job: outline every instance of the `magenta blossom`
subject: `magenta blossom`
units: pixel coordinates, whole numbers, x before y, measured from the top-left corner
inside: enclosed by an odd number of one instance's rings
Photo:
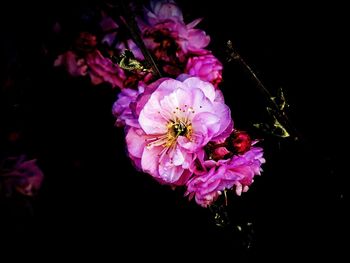
[[[138,21],[146,46],[153,54],[165,72],[173,76],[178,76],[181,72],[181,67],[184,67],[187,59],[190,55],[202,55],[209,52],[204,48],[209,44],[210,40],[209,36],[206,35],[204,31],[194,28],[202,19],[198,19],[186,25],[183,19],[182,13],[181,11],[174,1],[151,1],[150,8],[146,9],[144,19],[138,19]]]
[[[185,79],[183,82],[172,79],[163,79],[153,93],[150,96],[145,93],[146,101],[140,95],[136,108],[142,104],[143,106],[138,119],[141,129],[130,129],[127,134],[127,143],[129,154],[139,168],[150,174],[155,178],[164,183],[176,185],[184,185],[192,174],[189,169],[197,154],[210,141],[221,140],[224,133],[226,137],[227,130],[232,128],[232,121],[229,108],[223,102],[222,94],[216,91],[214,86],[195,77]]]
[[[4,194],[7,196],[11,196],[15,193],[27,196],[31,196],[37,193],[42,183],[43,178],[43,174],[41,170],[37,165],[35,160],[26,160],[26,156],[22,155],[20,156],[7,158],[0,163],[0,193]]]
[[[252,147],[251,149],[242,155],[236,155],[229,159],[225,160],[214,161],[212,160],[202,161],[202,167],[206,170],[198,173],[199,175],[195,176],[187,182],[187,188],[186,195],[189,195],[190,199],[194,197],[198,204],[204,207],[210,205],[221,195],[223,191],[231,189],[235,186],[237,195],[241,195],[242,192],[246,192],[251,184],[253,183],[253,179],[255,175],[259,175],[262,170],[261,166],[265,161],[263,157],[263,152],[262,148],[256,147]],[[199,158],[205,156],[202,154]]]
[[[196,57],[192,57],[188,59],[186,67],[185,72],[192,76],[196,76],[200,78],[205,81],[210,82],[217,88],[218,84],[222,81],[222,71],[223,67],[221,63],[216,57],[211,54],[207,54],[200,56]]]

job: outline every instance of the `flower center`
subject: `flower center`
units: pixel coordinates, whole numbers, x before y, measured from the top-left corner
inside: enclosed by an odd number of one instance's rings
[[[173,126],[173,130],[177,137],[178,136],[186,136],[186,135],[188,131],[188,130],[187,126],[183,123],[177,123],[179,124],[174,124]]]
[[[184,136],[189,139],[191,139],[192,131],[192,125],[189,123],[184,122],[180,120],[176,120],[178,121],[173,121],[169,122],[167,126],[168,130],[167,135],[167,141],[166,146],[169,147],[175,143],[177,138],[180,136]]]

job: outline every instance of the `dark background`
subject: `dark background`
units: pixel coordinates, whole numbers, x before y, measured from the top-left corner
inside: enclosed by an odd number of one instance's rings
[[[290,105],[288,115],[303,137],[303,141],[279,140],[253,130],[251,124],[266,120],[265,106],[254,84],[244,70],[235,63],[224,64],[224,80],[222,87],[227,103],[231,108],[236,127],[250,131],[263,141],[267,163],[263,166],[264,172],[242,197],[231,196],[228,209],[234,230],[215,226],[213,214],[182,197],[182,191],[174,191],[159,185],[146,175],[135,171],[125,153],[123,131],[115,128],[111,108],[118,92],[105,85],[91,86],[88,80],[70,78],[63,72],[51,69],[52,55],[43,49],[42,43],[50,43],[49,51],[63,49],[66,43],[56,42],[50,33],[53,21],[63,19],[68,24],[67,39],[76,29],[76,14],[90,4],[55,1],[46,4],[32,3],[8,3],[1,10],[1,91],[0,100],[1,154],[24,153],[36,159],[46,176],[40,195],[32,200],[17,199],[0,201],[1,239],[12,249],[35,248],[36,258],[50,251],[53,258],[59,255],[66,257],[70,251],[80,257],[95,256],[114,259],[126,256],[130,259],[140,256],[151,259],[192,258],[200,259],[210,257],[238,262],[254,262],[267,260],[277,262],[306,259],[314,261],[325,258],[333,262],[344,257],[347,244],[345,206],[346,194],[345,173],[347,143],[346,88],[345,75],[345,9],[341,6],[318,3],[310,6],[294,2],[269,5],[247,1],[243,4],[220,1],[209,3],[191,3],[180,1],[187,23],[198,17],[205,18],[198,27],[205,30],[212,37],[210,48],[224,63],[225,59],[225,43],[229,38],[274,95],[279,87],[283,87]],[[21,141],[13,145],[5,140],[7,132],[21,130]],[[16,81],[9,91],[4,85],[9,74]],[[0,254],[10,250],[6,247],[0,247]],[[242,232],[237,231],[236,224],[243,228]],[[13,258],[20,256],[14,252]]]

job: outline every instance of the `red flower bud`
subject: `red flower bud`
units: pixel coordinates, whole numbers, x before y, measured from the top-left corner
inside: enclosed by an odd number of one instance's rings
[[[250,137],[246,132],[242,131],[234,131],[227,140],[226,142],[228,146],[229,149],[235,153],[241,154],[246,152],[250,149],[252,141]]]

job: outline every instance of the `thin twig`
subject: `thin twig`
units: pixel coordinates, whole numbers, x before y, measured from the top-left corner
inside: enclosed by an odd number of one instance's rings
[[[251,68],[234,48],[231,41],[227,41],[227,46],[229,53],[229,57],[228,62],[237,61],[249,74],[252,78],[256,84],[256,87],[265,98],[269,105],[275,115],[275,117],[279,122],[283,124],[290,134],[292,134],[294,139],[298,140],[302,138],[296,129],[291,123],[288,117],[285,112],[280,110],[279,106],[277,104],[273,99],[273,97],[269,91]]]

